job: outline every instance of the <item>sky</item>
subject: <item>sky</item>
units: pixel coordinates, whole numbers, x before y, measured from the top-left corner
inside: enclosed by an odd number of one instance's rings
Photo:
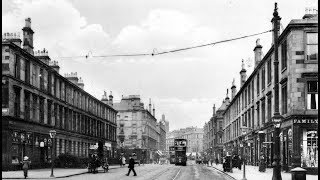
[[[59,62],[61,74],[76,72],[84,81],[84,89],[100,100],[104,91],[109,95],[111,90],[115,102],[120,102],[122,95],[140,95],[146,106],[150,98],[156,109],[156,118],[160,119],[162,114],[166,115],[171,130],[192,126],[201,127],[211,118],[213,104],[218,109],[235,79],[236,85],[239,91],[241,63],[244,60],[248,78],[253,71],[255,42],[259,38],[265,54],[271,46],[272,33],[270,33],[239,40],[191,50],[157,56],[99,58],[95,56],[115,54],[150,53],[198,45],[263,32],[272,29],[271,19],[274,7],[274,1],[266,0],[221,0],[217,1],[207,0],[113,0],[89,0],[2,0],[2,32],[22,32],[25,18],[31,17],[31,26],[34,31],[34,50],[46,48],[51,59]],[[283,28],[287,26],[291,19],[301,19],[305,12],[306,7],[317,7],[317,0],[278,0],[278,10]],[[88,58],[78,56],[92,55]]]

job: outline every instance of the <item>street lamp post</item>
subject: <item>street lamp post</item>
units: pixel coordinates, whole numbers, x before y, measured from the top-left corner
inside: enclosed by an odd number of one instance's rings
[[[54,143],[55,145],[54,141],[56,133],[56,131],[54,130],[50,130],[49,133],[51,140],[52,144],[51,155],[51,173],[50,177],[54,177],[53,171],[54,165],[54,156],[53,158],[54,154],[53,152],[54,150]]]
[[[281,17],[278,14],[277,7],[277,3],[275,3],[275,9],[274,7],[273,17],[271,21],[273,23],[273,27],[274,55],[274,95],[275,93],[274,100],[275,103],[274,108],[274,114],[272,118],[272,120],[275,126],[274,135],[274,139],[273,137],[274,143],[274,154],[275,154],[274,158],[274,162],[272,163],[273,167],[273,173],[272,180],[282,180],[281,174],[280,159],[280,140],[279,136],[280,132],[280,126],[282,118],[282,117],[279,112],[279,80],[278,63],[279,65],[278,56],[278,36]]]
[[[246,177],[245,170],[246,172],[245,168],[246,160],[245,155],[245,151],[244,153],[245,149],[245,141],[244,137],[246,133],[244,130],[242,133],[243,137],[242,144],[243,150],[242,151],[243,165],[243,179],[241,180],[247,180]]]

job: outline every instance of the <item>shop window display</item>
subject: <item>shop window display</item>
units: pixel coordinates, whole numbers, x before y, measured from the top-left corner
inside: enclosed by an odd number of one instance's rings
[[[308,130],[304,129],[302,133],[301,150],[301,166],[304,167],[318,167],[318,135],[317,131],[313,130]]]

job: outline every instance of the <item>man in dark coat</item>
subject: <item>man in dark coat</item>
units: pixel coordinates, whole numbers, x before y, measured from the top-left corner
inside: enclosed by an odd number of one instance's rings
[[[129,170],[127,174],[126,174],[128,177],[131,171],[132,170],[134,174],[134,176],[137,176],[136,171],[135,173],[134,167],[135,161],[132,156],[129,156],[129,167],[128,165]]]

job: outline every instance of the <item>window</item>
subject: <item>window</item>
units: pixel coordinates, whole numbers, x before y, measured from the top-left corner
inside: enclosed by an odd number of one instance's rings
[[[20,115],[20,89],[18,88],[14,88],[15,97],[14,104],[14,115],[15,117],[19,117]]]
[[[307,109],[318,109],[318,81],[308,81],[307,84]]]
[[[40,120],[39,118],[40,123],[44,123],[44,98],[41,98],[40,96],[40,102],[39,100],[40,106],[39,110],[40,108]]]
[[[250,97],[251,93],[250,92],[251,88],[251,84],[249,84],[248,87],[248,104],[250,104],[251,96]]]
[[[261,87],[263,91],[265,88],[265,66],[263,66],[262,69],[262,84]]]
[[[252,109],[252,117],[251,115],[252,119],[252,126],[251,126],[253,130],[254,128],[254,118],[255,120],[254,115],[254,107],[252,107],[251,111]]]
[[[25,120],[30,120],[30,93],[26,91],[25,92],[25,101],[24,99],[25,105]]]
[[[32,109],[33,113],[32,112],[33,115],[33,119],[36,120],[37,120],[37,108],[38,110],[37,103],[37,96],[34,94],[32,94],[33,100],[33,107],[32,105],[33,111]]]
[[[272,100],[271,96],[272,98],[271,93],[269,96],[268,94],[267,105],[267,119],[269,123],[271,121],[272,113],[272,103],[271,98]]]
[[[281,68],[282,70],[286,68],[287,66],[287,41],[285,40],[281,45]]]
[[[36,86],[36,69],[37,71],[36,66],[34,63],[32,66],[32,85],[35,86]]]
[[[245,89],[244,94],[244,98],[245,108],[247,105],[247,89]]]
[[[40,78],[40,90],[44,90],[44,75],[43,70],[44,69],[40,68],[40,76],[39,74]]]
[[[6,80],[2,80],[2,108],[8,108],[9,106],[9,94],[8,81]]]
[[[259,85],[260,81],[259,83],[260,79],[260,75],[261,74],[257,73],[257,95],[259,95],[260,91],[260,87]]]
[[[317,32],[315,33],[308,33],[306,34],[307,38],[307,42],[306,49],[307,60],[318,60],[318,34]]]
[[[51,108],[52,103],[49,99],[47,102],[47,114],[48,124],[51,125],[52,124],[52,120],[51,115],[52,113],[51,112],[52,106]]]
[[[59,116],[58,112],[59,108],[58,104],[54,103],[54,115],[55,123],[55,127],[59,127],[60,125],[60,120],[58,114]]]
[[[301,136],[300,134],[301,140],[301,146],[300,144],[301,150],[301,166],[304,167],[318,167],[318,132],[315,130],[311,130],[303,129],[302,132]]]
[[[20,78],[20,56],[18,55],[15,56],[14,69],[14,77],[18,78],[19,80]]]
[[[251,116],[250,109],[249,109],[246,114],[247,114],[248,118],[248,127],[251,128]]]
[[[257,112],[257,119],[256,117],[257,121],[257,125],[259,128],[260,124],[260,105],[258,101],[257,106],[257,110],[256,108]]]
[[[25,70],[25,82],[29,84],[30,84],[30,62],[31,61],[25,60],[25,68],[24,66]]]
[[[48,72],[48,93],[51,94],[52,90],[52,78],[51,73]]]
[[[272,70],[271,65],[271,59],[269,59],[267,63],[267,64],[268,73],[267,71],[268,74],[267,78],[268,86],[271,82],[271,72],[272,74],[271,70],[272,72],[271,68]]]
[[[283,84],[285,85],[282,85],[281,93],[282,97],[281,96],[282,100],[282,114],[286,114],[287,112],[287,84]]]
[[[262,116],[261,119],[262,117],[261,121],[262,119],[262,124],[266,123],[265,122],[265,100],[264,98],[261,102],[261,113]]]

